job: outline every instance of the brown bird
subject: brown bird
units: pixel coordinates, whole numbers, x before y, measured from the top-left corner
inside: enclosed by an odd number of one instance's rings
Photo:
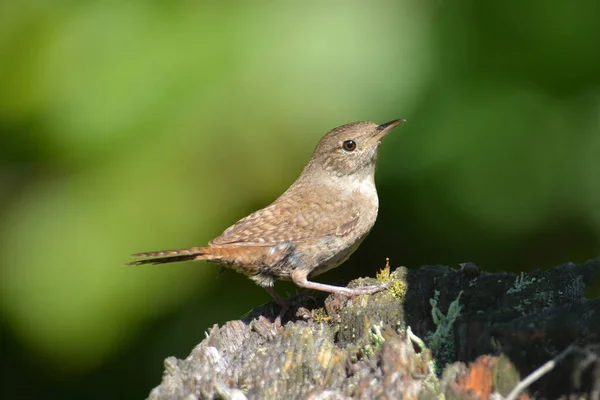
[[[175,250],[167,250],[134,254],[133,256],[146,258],[127,263],[128,265],[157,264],[193,260],[219,263],[247,275],[260,286],[264,287],[283,308],[287,308],[287,303],[273,290],[274,280],[291,280],[299,287],[350,296],[375,293],[386,286],[378,285],[355,288],[348,288],[313,282],[307,279],[340,265],[353,253],[368,234],[375,223],[378,211],[378,199],[374,178],[378,148],[383,138],[394,128],[404,122],[403,118],[379,125],[371,122],[356,122],[337,127],[326,134],[319,142],[308,163],[297,180],[278,198],[271,204],[247,216],[228,228],[219,236],[210,241],[207,246]]]

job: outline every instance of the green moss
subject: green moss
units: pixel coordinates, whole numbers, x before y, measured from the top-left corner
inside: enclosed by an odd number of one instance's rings
[[[382,347],[386,339],[385,338],[382,334],[382,326],[377,324],[373,325],[369,331],[369,339],[372,344],[375,348],[375,349],[380,350]]]
[[[455,352],[453,336],[453,325],[456,320],[461,314],[462,307],[459,302],[462,291],[458,294],[456,299],[450,303],[446,316],[437,306],[439,299],[439,291],[435,291],[434,296],[430,301],[432,308],[432,319],[437,328],[434,332],[427,335],[425,340],[429,347],[435,355],[437,360],[436,365],[436,373],[440,373],[444,365],[450,362],[454,359]]]
[[[507,293],[510,294],[519,292],[524,289],[528,286],[536,281],[536,280],[535,276],[530,279],[526,279],[526,275],[522,272],[521,273],[515,280],[515,282],[512,287],[508,289]]]

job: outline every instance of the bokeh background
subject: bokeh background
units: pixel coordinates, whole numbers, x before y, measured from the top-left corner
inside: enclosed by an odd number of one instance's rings
[[[474,262],[486,270],[526,271],[590,259],[600,252],[600,4],[597,0],[504,2],[417,0],[376,2],[346,1],[311,2],[79,1],[0,1],[0,325],[2,398],[141,398],[159,383],[165,356],[186,357],[210,325],[236,319],[270,297],[243,276],[230,272],[218,275],[218,266],[196,263],[131,268],[122,266],[132,252],[201,245],[242,216],[271,202],[295,180],[320,137],[332,127],[361,119],[381,123],[404,116],[409,121],[390,135],[382,147],[376,180],[380,196],[380,217],[370,237],[348,263],[317,280],[342,284],[355,277],[374,274],[390,256],[392,266]],[[278,284],[280,293],[295,294],[292,284]]]

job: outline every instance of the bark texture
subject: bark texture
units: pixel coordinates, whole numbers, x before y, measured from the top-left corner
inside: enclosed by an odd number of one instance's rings
[[[571,345],[576,344],[579,350],[558,362],[554,369],[533,384],[521,398],[558,398],[576,394],[585,399],[600,395],[600,285],[600,258],[579,265],[567,264],[548,270],[523,274],[487,273],[469,262],[456,269],[440,266],[426,266],[414,271],[401,267],[394,271],[384,270],[377,277],[352,281],[350,287],[391,280],[390,288],[376,294],[348,299],[340,296],[316,297],[300,294],[290,301],[293,305],[279,326],[272,324],[279,310],[274,303],[255,309],[249,317],[211,328],[203,341],[183,361],[170,356],[166,361],[163,382],[150,393],[149,399],[370,399],[436,399],[444,395],[446,399],[484,399],[507,395],[521,379]]]

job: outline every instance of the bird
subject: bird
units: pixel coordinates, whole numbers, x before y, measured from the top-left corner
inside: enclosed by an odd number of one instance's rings
[[[403,123],[405,119],[397,119],[383,124],[363,121],[350,123],[335,128],[326,133],[318,143],[310,159],[298,178],[285,192],[269,205],[250,214],[224,230],[222,234],[209,241],[206,246],[146,252],[133,254],[137,259],[126,265],[160,264],[187,261],[206,261],[219,264],[246,275],[257,284],[265,289],[283,309],[288,309],[288,304],[274,289],[275,280],[291,280],[299,287],[352,297],[357,295],[374,293],[385,288],[385,284],[353,288],[337,286],[315,282],[309,279],[344,263],[368,235],[375,223],[380,205],[374,179],[378,152],[383,139],[393,129]]]

